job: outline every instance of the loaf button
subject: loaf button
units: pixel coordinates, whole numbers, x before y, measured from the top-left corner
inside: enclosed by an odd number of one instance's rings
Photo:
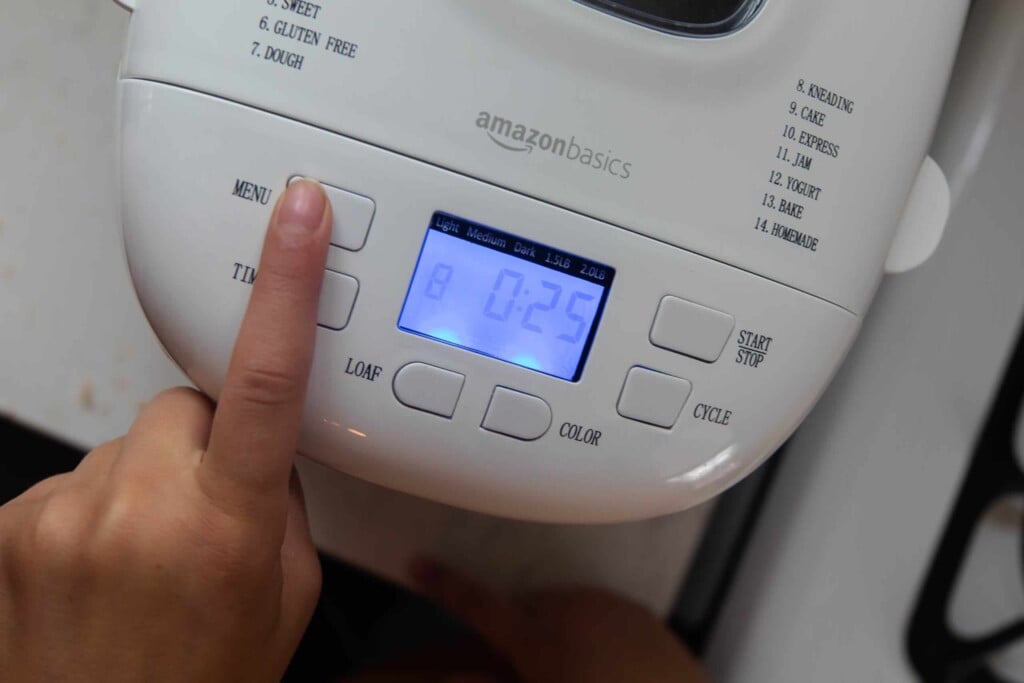
[[[464,384],[465,376],[461,374],[423,363],[410,363],[399,370],[393,381],[393,388],[396,398],[405,406],[447,418],[451,418],[453,414]]]

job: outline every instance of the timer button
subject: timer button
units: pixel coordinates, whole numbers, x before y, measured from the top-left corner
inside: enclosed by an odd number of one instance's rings
[[[692,384],[686,380],[640,367],[633,367],[629,372],[618,402],[618,412],[623,417],[648,424],[669,429],[675,425],[692,390]]]
[[[447,418],[453,415],[465,381],[464,375],[422,363],[412,363],[403,367],[396,373],[393,383],[393,388],[396,398],[405,406]]]
[[[735,326],[735,320],[731,315],[672,296],[665,296],[662,301],[650,334],[650,343],[662,348],[707,362],[714,362],[718,360]]]
[[[375,202],[367,197],[325,184],[323,186],[332,206],[333,218],[331,245],[350,251],[359,251],[364,247],[375,212]],[[302,179],[302,176],[295,176],[289,183]]]
[[[495,387],[486,415],[481,426],[486,430],[525,441],[534,441],[545,435],[552,424],[552,412],[550,406],[541,398],[502,387]]]
[[[327,269],[321,292],[318,316],[318,325],[336,331],[344,329],[348,324],[359,289],[359,282],[353,277],[332,271]]]

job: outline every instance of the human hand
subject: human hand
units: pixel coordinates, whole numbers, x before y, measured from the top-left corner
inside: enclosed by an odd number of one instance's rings
[[[536,592],[519,601],[511,601],[469,577],[431,562],[418,562],[413,569],[414,580],[421,591],[473,627],[496,654],[505,660],[514,673],[513,680],[529,683],[707,683],[708,679],[692,656],[657,617],[644,608],[605,591],[593,589],[552,589]],[[500,674],[457,669],[436,679],[448,683],[498,683],[509,679]]]
[[[0,510],[0,680],[22,683],[41,681],[279,681],[312,615],[320,588],[320,565],[310,538],[304,505],[293,462],[315,337],[318,302],[330,234],[331,211],[323,191],[314,182],[291,185],[276,208],[266,236],[260,268],[217,407],[187,388],[163,392],[143,408],[126,436],[97,448],[72,472],[42,482]]]

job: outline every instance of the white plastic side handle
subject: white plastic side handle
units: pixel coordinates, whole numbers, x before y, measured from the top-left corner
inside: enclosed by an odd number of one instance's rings
[[[885,264],[885,273],[890,274],[906,272],[924,263],[934,252],[940,242],[948,221],[951,205],[950,188],[944,173],[931,157],[927,156],[922,164],[911,192]]]
[[[116,4],[131,12],[135,10],[137,2],[137,0],[114,0],[115,4]]]

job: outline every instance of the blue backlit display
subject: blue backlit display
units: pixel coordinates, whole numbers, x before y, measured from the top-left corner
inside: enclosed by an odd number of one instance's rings
[[[437,213],[430,224],[399,321],[400,329],[567,380],[576,381],[580,375],[615,273],[612,268],[447,214]]]

